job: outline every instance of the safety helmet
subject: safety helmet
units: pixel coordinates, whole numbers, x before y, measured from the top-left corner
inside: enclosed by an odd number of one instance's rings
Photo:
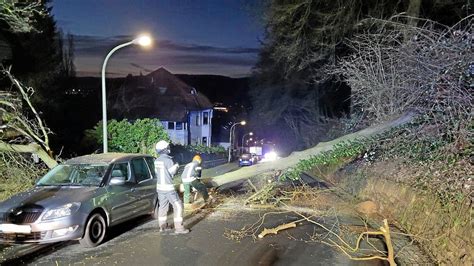
[[[197,161],[199,165],[200,164],[202,163],[202,159],[200,155],[195,155],[192,160],[193,161]]]
[[[155,148],[157,153],[161,153],[169,148],[169,144],[168,142],[164,140],[160,140],[160,141],[156,143]]]

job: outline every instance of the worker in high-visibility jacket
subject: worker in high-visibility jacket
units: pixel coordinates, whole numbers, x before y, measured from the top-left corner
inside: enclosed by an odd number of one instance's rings
[[[190,193],[191,187],[195,188],[202,196],[205,202],[209,199],[209,195],[206,186],[200,181],[201,173],[201,166],[202,160],[199,155],[195,155],[190,163],[186,165],[181,176],[182,181],[184,186],[184,193],[183,200],[185,204],[190,203]]]
[[[167,223],[167,215],[169,207],[170,203],[173,208],[173,217],[175,233],[180,234],[184,234],[190,231],[183,226],[183,205],[176,190],[175,190],[173,182],[173,177],[176,173],[179,165],[173,163],[172,157],[168,155],[170,151],[168,142],[161,140],[155,146],[156,151],[159,156],[154,162],[155,170],[157,177],[157,184],[156,188],[157,190],[159,203],[158,220],[160,232],[166,231],[168,230]]]

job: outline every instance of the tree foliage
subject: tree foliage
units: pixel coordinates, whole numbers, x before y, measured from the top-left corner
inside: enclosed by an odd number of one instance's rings
[[[403,23],[417,26],[416,16],[443,20],[445,24],[452,25],[472,9],[468,1],[460,0],[433,1],[407,0],[393,1],[389,0],[275,0],[267,2],[263,16],[266,30],[258,62],[254,70],[251,93],[254,120],[259,121],[259,125],[271,126],[280,130],[289,130],[301,149],[318,143],[328,126],[328,118],[339,117],[349,113],[350,99],[350,88],[341,78],[340,74],[335,75],[330,70],[337,66],[340,58],[349,55],[352,51],[348,45],[348,41],[358,34],[368,30],[370,26],[363,23],[367,18],[386,19],[400,13],[408,13],[411,17],[405,16]]]
[[[31,102],[54,133],[51,137],[51,146],[54,151],[63,150],[64,140],[69,137],[68,128],[64,126],[69,123],[73,110],[69,110],[70,98],[65,94],[73,85],[75,72],[74,63],[74,48],[72,34],[65,35],[58,29],[51,13],[52,8],[51,1],[28,1],[0,0],[0,7],[11,16],[15,15],[24,26],[20,30],[18,26],[10,25],[10,20],[0,19],[0,33],[12,49],[12,57],[2,63],[11,67],[11,73],[28,88],[34,88],[34,93],[29,94]],[[57,116],[60,112],[63,116]]]
[[[35,17],[40,16],[46,16],[46,11],[40,1],[33,2],[29,1],[9,0],[0,0],[0,20],[7,24],[11,32],[29,32],[38,30],[34,26]]]
[[[155,152],[154,145],[160,140],[170,141],[167,131],[164,129],[161,123],[158,119],[150,119],[146,118],[144,119],[138,119],[133,122],[130,122],[124,119],[120,121],[114,120],[109,120],[107,124],[109,150],[113,152],[136,153],[143,153],[154,154]],[[94,141],[98,145],[102,145],[103,141],[102,134],[103,127],[101,121],[93,129],[87,130],[85,133],[86,137]]]
[[[400,114],[408,110],[416,110],[427,118],[430,123],[449,126],[453,126],[461,121],[465,124],[472,120],[474,101],[471,88],[474,84],[473,61],[474,63],[473,30],[472,25],[474,17],[470,16],[452,27],[444,26],[438,23],[424,20],[423,27],[411,26],[400,22],[400,18],[396,17],[391,20],[367,20],[366,24],[373,23],[373,30],[357,36],[351,40],[352,55],[342,59],[339,67],[336,72],[342,75],[354,91],[353,98],[354,105],[359,109],[372,121],[383,121],[390,117]]]

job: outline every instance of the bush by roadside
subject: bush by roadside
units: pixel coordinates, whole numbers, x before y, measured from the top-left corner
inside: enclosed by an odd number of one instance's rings
[[[2,201],[17,193],[25,191],[32,187],[38,177],[40,177],[47,172],[48,168],[42,164],[35,164],[31,158],[16,154],[2,152],[0,155],[0,201]]]

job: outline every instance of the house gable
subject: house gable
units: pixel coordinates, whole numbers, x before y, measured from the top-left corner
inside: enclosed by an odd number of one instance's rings
[[[160,68],[155,71],[145,76],[128,76],[121,87],[115,91],[109,93],[108,102],[110,112],[112,116],[119,119],[124,118],[132,119],[143,118],[157,118],[161,120],[172,121],[186,122],[187,112],[194,110],[200,110],[212,108],[212,104],[206,96],[198,92],[193,88],[182,81],[164,68]]]

